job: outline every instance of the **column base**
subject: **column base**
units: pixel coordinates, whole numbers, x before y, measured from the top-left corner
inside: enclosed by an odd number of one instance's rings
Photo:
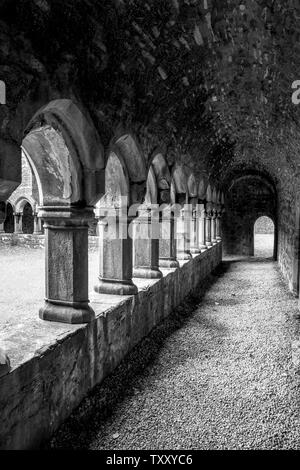
[[[114,295],[135,295],[138,293],[138,289],[136,285],[132,281],[128,280],[124,281],[118,280],[108,280],[99,278],[99,283],[94,287],[94,291],[98,293]]]
[[[220,242],[222,240],[221,237],[216,237],[217,242]]]
[[[161,271],[157,268],[139,267],[135,267],[137,268],[133,268],[133,277],[136,278],[144,278],[155,279],[159,279],[163,276],[162,275]]]
[[[181,252],[183,253],[178,253],[177,258],[179,260],[189,260],[193,257],[192,256],[190,252]]]
[[[3,349],[0,348],[0,377],[1,377],[9,373],[11,369],[10,364],[9,358]]]
[[[202,253],[203,252],[207,250],[207,246],[205,245],[200,245],[200,249]]]
[[[159,261],[159,267],[164,268],[170,268],[168,269],[174,268],[178,268],[179,266],[179,264],[177,260],[176,259],[168,258],[160,258]]]
[[[39,312],[39,316],[42,320],[74,324],[88,323],[95,319],[95,314],[91,307],[87,304],[77,308],[68,305],[54,304],[46,301],[44,307],[40,308]]]
[[[213,246],[212,242],[207,242],[206,244],[206,248],[207,247],[209,248]]]
[[[190,250],[191,254],[200,254],[201,250],[198,248],[191,248]]]

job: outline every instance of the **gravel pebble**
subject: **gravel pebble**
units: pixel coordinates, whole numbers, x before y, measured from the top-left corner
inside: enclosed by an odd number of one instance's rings
[[[300,419],[299,406],[300,372],[299,323],[297,301],[289,292],[276,264],[268,260],[250,259],[225,261],[202,287],[207,289],[203,296],[190,297],[165,321],[154,330],[138,347],[133,350],[111,376],[93,390],[44,447],[48,448],[113,449],[300,449]]]

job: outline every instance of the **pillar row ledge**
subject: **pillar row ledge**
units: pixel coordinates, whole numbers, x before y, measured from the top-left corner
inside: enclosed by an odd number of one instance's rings
[[[40,319],[68,323],[86,323],[92,321],[96,315],[89,305],[88,292],[88,221],[94,217],[93,208],[85,207],[85,208],[57,206],[39,208],[38,216],[44,220],[45,238],[45,283],[45,304],[39,311]]]

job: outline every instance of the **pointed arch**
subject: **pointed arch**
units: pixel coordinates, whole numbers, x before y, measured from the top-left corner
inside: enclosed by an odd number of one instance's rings
[[[98,134],[89,120],[71,100],[63,99],[51,102],[38,111],[30,121],[25,130],[22,146],[26,153],[35,174],[41,186],[40,190],[41,204],[47,206],[54,206],[82,204],[84,200],[86,204],[92,204],[104,191],[103,177],[104,167],[103,151]]]

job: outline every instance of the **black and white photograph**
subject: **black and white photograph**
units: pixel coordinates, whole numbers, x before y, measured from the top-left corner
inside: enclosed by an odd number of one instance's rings
[[[199,467],[202,451],[300,451],[300,0],[0,0],[0,450],[98,451],[98,468],[162,466]]]

